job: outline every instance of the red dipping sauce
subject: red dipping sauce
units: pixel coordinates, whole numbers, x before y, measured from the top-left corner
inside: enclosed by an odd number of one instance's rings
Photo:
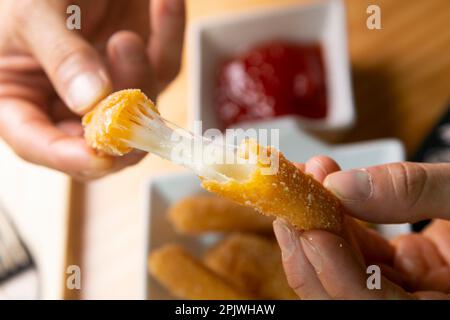
[[[223,125],[227,127],[238,122],[272,118],[277,116],[290,114],[315,119],[320,119],[325,117],[327,113],[325,79],[321,48],[319,45],[307,45],[282,42],[273,42],[254,48],[224,63],[219,72],[218,80],[217,101],[218,113]]]

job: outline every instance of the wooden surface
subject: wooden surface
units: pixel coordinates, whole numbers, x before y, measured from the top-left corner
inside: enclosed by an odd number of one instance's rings
[[[446,0],[388,0],[379,1],[348,0],[348,26],[355,98],[359,120],[355,128],[341,135],[325,138],[332,141],[351,141],[385,137],[397,137],[404,142],[408,155],[412,154],[420,144],[423,138],[446,108],[450,93],[450,29],[447,24],[450,20],[450,2]],[[73,298],[138,298],[142,287],[142,262],[140,256],[145,244],[142,232],[142,186],[151,176],[181,169],[154,156],[149,156],[141,163],[120,173],[86,185],[74,185],[72,201],[77,202],[72,208],[72,227],[70,231],[68,262],[80,264],[82,271],[82,291],[77,293],[69,292],[65,296]],[[188,22],[200,17],[266,6],[283,5],[307,1],[255,0],[188,0]],[[169,89],[161,96],[159,103],[161,114],[179,125],[186,125],[187,101],[186,64],[181,73]],[[366,9],[369,4],[379,4],[382,14],[382,30],[368,30],[366,26]]]
[[[369,1],[353,0],[348,2],[348,26],[350,41],[350,50],[353,72],[354,92],[359,119],[356,127],[346,135],[345,140],[360,140],[388,136],[396,137],[402,140],[409,156],[416,150],[429,130],[444,111],[450,100],[450,29],[448,25],[450,18],[450,2],[443,0],[419,0],[413,1],[399,0]],[[382,31],[370,31],[365,28],[365,9],[370,2],[380,4],[382,15]]]
[[[4,207],[17,228],[21,237],[30,251],[38,268],[39,282],[39,291],[38,298],[43,299],[61,299],[64,293],[66,253],[68,225],[68,208],[70,179],[65,175],[55,171],[28,163],[18,158],[4,142],[0,140],[0,206]]]

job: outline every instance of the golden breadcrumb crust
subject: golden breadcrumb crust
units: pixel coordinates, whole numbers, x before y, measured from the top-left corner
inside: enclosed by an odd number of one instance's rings
[[[84,116],[82,121],[85,131],[85,138],[91,147],[111,155],[122,155],[133,150],[122,139],[129,139],[130,130],[122,130],[121,128],[125,123],[125,127],[130,124],[126,123],[128,117],[124,116],[124,112],[131,110],[137,106],[141,102],[151,107],[153,111],[159,113],[157,109],[151,100],[147,98],[141,90],[137,89],[126,89],[113,93],[98,103],[96,107]]]
[[[258,156],[261,151],[278,157],[278,169],[275,174],[263,174],[262,170],[264,166],[259,162],[255,165],[255,169],[247,180],[239,181],[232,179],[225,182],[203,179],[202,186],[209,191],[237,202],[237,203],[253,207],[263,214],[284,218],[299,230],[323,229],[337,233],[341,231],[344,209],[339,199],[311,176],[301,171],[280,152],[273,148],[269,149],[258,146]]]

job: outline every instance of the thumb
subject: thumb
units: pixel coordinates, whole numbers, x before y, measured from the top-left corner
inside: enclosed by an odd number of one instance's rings
[[[96,50],[75,31],[67,29],[65,18],[66,10],[65,1],[55,2],[37,1],[35,5],[33,12],[24,22],[20,32],[23,39],[28,46],[31,52],[40,63],[45,71],[60,97],[71,110],[79,114],[84,114],[106,95],[110,92],[112,86],[105,66]]]
[[[450,164],[428,164],[403,162],[372,167],[364,169],[336,172],[326,177],[324,185],[339,197],[349,213],[364,220],[380,223],[389,223],[414,222],[430,218],[437,218],[450,219]]]

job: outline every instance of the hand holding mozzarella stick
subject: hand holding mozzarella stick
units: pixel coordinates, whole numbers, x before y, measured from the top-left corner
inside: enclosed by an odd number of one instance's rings
[[[344,225],[344,237],[320,230],[313,230],[300,233],[285,221],[279,220],[275,221],[274,228],[282,252],[284,268],[290,285],[302,299],[411,299],[415,298],[432,299],[448,299],[450,291],[450,221],[435,220],[421,233],[403,235],[391,241],[385,240],[372,230],[366,229],[347,216]],[[365,169],[341,172],[335,162],[325,157],[315,157],[306,163],[304,170],[312,175],[319,181],[323,181],[340,199],[346,208],[348,213],[356,217],[373,222],[391,223],[398,222],[412,222],[427,218],[446,218],[450,208],[448,200],[450,173],[450,165],[446,164],[433,165],[405,163],[384,165]],[[369,290],[367,286],[367,267],[371,265],[381,267],[381,290]]]
[[[124,157],[111,157],[92,151],[83,138],[83,130],[80,124],[80,116],[87,112],[112,91],[132,86],[139,86],[151,96],[157,96],[177,74],[180,66],[184,34],[185,8],[184,0],[92,1],[46,0],[32,1],[1,0],[0,8],[0,140],[4,140],[18,156],[27,161],[63,172],[81,180],[97,178],[137,163],[144,157],[144,152],[133,152]],[[68,29],[68,10],[75,4],[81,9],[81,30]]]
[[[251,206],[263,214],[281,217],[287,220],[299,230],[322,229],[337,233],[341,232],[344,209],[338,199],[311,176],[304,173],[284,157],[281,152],[271,147],[263,147],[251,140],[245,140],[238,146],[219,145],[212,141],[192,134],[180,128],[176,128],[161,116],[155,106],[139,89],[129,89],[113,93],[101,102],[83,118],[86,139],[91,146],[108,154],[123,155],[135,148],[156,154],[164,158],[183,165],[195,172],[202,179],[202,185],[205,189],[244,205]],[[191,145],[196,142],[200,142],[204,149],[214,150],[212,157],[206,162],[203,154],[196,154]],[[181,154],[174,154],[174,150],[179,150],[180,144],[183,150]],[[181,136],[181,140],[173,141],[174,134]],[[223,162],[230,157],[235,160],[231,163]]]

